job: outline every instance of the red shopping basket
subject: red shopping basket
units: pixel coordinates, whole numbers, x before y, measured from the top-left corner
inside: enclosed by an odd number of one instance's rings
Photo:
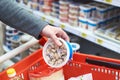
[[[88,73],[92,73],[93,79],[94,80],[120,80],[120,60],[108,58],[95,56],[86,54],[78,53],[74,53],[73,56],[72,60],[71,60],[63,67],[64,77],[65,75],[65,80],[67,80],[71,77],[75,77]],[[38,67],[44,65],[45,63],[42,56],[42,49],[40,49],[38,50],[27,57],[18,62],[14,65],[10,67],[16,68],[15,69],[17,73],[17,75],[18,75],[24,78],[24,80],[29,80],[29,76],[28,75],[29,71],[34,70]],[[7,73],[6,75],[6,70],[4,70],[4,71],[0,73],[0,80],[8,80]]]
[[[71,77],[74,77],[88,73],[92,73],[93,77],[93,80],[120,80],[120,72],[119,68],[120,60],[113,59],[101,57],[89,55],[78,53],[74,53],[73,55],[73,59],[66,64],[63,68],[65,79],[66,80]],[[16,68],[17,74],[21,76],[22,77],[24,77],[24,80],[29,80],[28,73],[30,70],[34,70],[38,67],[44,65],[45,63],[42,57],[42,49],[40,49],[29,56],[20,61],[14,65],[10,67]],[[6,70],[4,70],[4,71],[0,73],[0,80],[8,80],[7,73],[6,75]]]

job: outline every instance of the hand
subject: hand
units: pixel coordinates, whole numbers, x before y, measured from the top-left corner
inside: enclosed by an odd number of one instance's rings
[[[42,36],[45,36],[52,39],[55,43],[56,45],[61,46],[62,45],[60,41],[59,42],[58,38],[61,38],[67,41],[69,41],[69,38],[67,34],[66,35],[66,31],[65,33],[61,28],[57,27],[53,27],[53,26],[48,25],[44,27],[41,33]]]

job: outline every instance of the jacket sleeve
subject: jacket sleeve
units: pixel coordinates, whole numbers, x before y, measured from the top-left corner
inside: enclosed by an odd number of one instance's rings
[[[35,16],[31,13],[25,9],[14,0],[0,0],[0,20],[4,23],[12,27],[22,31],[31,35],[38,39],[39,39],[40,33],[45,26],[49,24],[48,23],[43,21],[38,17]]]

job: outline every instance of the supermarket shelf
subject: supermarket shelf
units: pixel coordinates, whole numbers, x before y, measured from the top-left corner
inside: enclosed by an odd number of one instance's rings
[[[35,11],[33,11],[34,14],[39,17],[43,20],[49,23],[58,27],[58,26],[71,33],[78,36],[90,41],[104,47],[116,52],[120,54],[120,50],[118,49],[120,49],[120,45],[118,43],[114,43],[114,42],[108,40],[98,36],[87,30],[82,29],[78,27],[74,27],[69,25],[69,24],[61,22],[61,21],[56,18],[52,17],[53,16],[48,16],[41,12]]]
[[[107,4],[109,4],[115,6],[120,7],[120,0],[95,0],[93,1],[101,2]]]

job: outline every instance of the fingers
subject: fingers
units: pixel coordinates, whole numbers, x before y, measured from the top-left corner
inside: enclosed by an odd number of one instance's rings
[[[58,38],[61,38],[67,41],[69,41],[69,38],[66,32],[65,33],[63,29],[62,31],[62,29],[58,27],[55,27],[48,25],[42,30],[41,35],[42,33],[42,35],[50,38],[54,41],[56,45],[61,46],[62,44],[59,40]]]
[[[62,44],[59,40],[57,36],[56,35],[52,35],[51,38],[55,43],[56,45],[61,46]]]
[[[60,34],[56,37],[61,37],[63,39],[67,41],[70,41],[69,37],[66,32],[64,32],[60,27],[58,32],[60,32],[57,34]]]
[[[60,37],[67,41],[71,41],[70,40],[67,34],[63,31],[63,35]]]

